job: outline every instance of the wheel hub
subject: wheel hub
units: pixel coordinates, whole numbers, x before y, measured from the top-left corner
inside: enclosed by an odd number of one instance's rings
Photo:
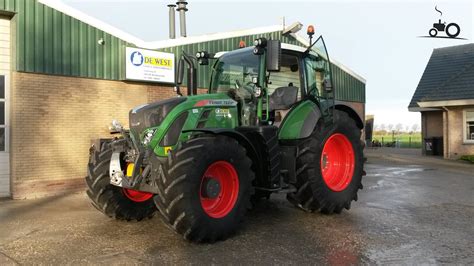
[[[204,177],[204,179],[202,183],[201,192],[201,196],[205,198],[208,198],[213,199],[217,198],[220,192],[221,188],[219,181],[214,178],[210,177]]]
[[[202,208],[206,214],[213,218],[222,218],[228,215],[233,209],[237,201],[239,190],[239,178],[237,172],[232,164],[226,161],[217,161],[208,166],[201,180],[200,189],[200,199]]]

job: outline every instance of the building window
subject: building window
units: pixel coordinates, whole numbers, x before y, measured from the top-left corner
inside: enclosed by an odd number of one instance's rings
[[[465,109],[464,114],[465,136],[465,142],[472,143],[474,143],[474,110],[466,110]]]

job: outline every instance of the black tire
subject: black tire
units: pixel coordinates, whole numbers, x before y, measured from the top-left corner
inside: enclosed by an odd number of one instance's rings
[[[435,28],[433,28],[429,30],[429,35],[432,37],[436,37],[438,32]]]
[[[318,125],[311,136],[300,143],[297,156],[297,163],[296,184],[297,192],[288,194],[287,197],[290,202],[299,207],[307,211],[320,211],[323,213],[340,213],[343,208],[350,209],[352,200],[357,201],[357,191],[362,188],[361,182],[363,171],[363,153],[360,138],[360,130],[356,125],[355,121],[348,116],[347,113],[335,110],[335,123],[328,128]],[[349,141],[352,146],[354,153],[354,171],[349,184],[341,191],[335,191],[329,188],[324,180],[321,169],[321,160],[323,148],[327,140],[334,134],[343,134]]]
[[[119,220],[125,220],[129,221],[133,220],[140,221],[146,218],[151,218],[156,211],[156,208],[152,198],[142,202],[136,202],[126,197],[122,188],[110,184],[109,171],[109,166],[112,154],[111,141],[108,141],[103,143],[99,149],[95,149],[92,151],[88,165],[88,174],[85,179],[87,186],[87,194],[91,200],[92,205],[97,209],[109,217]],[[114,140],[117,141],[126,141],[124,140]]]
[[[454,23],[451,23],[447,25],[445,31],[448,37],[449,36],[451,38],[456,38],[460,33],[460,28],[458,24]],[[452,34],[449,32],[449,28],[451,27],[455,27],[456,29],[456,33]]]
[[[234,138],[218,135],[203,135],[183,143],[179,149],[170,152],[168,159],[168,165],[163,166],[163,178],[159,178],[158,186],[160,192],[154,197],[156,205],[163,217],[165,222],[186,239],[195,242],[213,242],[227,238],[236,231],[243,219],[247,210],[251,208],[250,198],[254,192],[252,184],[255,175],[251,169],[252,162],[246,154],[246,150]],[[238,176],[239,187],[235,203],[228,213],[220,218],[212,218],[205,210],[201,203],[201,181],[208,167],[216,162],[229,162],[234,168]]]

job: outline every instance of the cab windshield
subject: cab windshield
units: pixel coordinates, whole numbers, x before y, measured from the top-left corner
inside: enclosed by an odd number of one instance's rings
[[[252,78],[258,76],[259,66],[259,56],[253,54],[253,47],[248,47],[224,54],[214,65],[213,69],[210,89],[210,93],[222,93],[227,92],[232,89],[240,88],[247,85],[252,84]]]

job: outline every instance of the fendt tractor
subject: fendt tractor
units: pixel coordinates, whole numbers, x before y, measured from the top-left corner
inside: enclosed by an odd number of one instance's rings
[[[169,226],[186,239],[195,242],[212,242],[226,238],[237,230],[247,212],[259,199],[268,198],[273,193],[284,193],[292,204],[308,212],[339,213],[344,209],[349,209],[353,200],[357,200],[357,191],[362,188],[361,180],[363,173],[363,144],[360,139],[363,125],[359,117],[335,104],[329,57],[322,36],[312,43],[310,30],[310,44],[308,48],[282,43],[278,40],[256,39],[253,46],[214,54],[201,51],[194,55],[184,53],[179,60],[176,75],[176,97],[136,107],[129,114],[129,130],[115,121],[112,128],[115,138],[95,140],[90,150],[87,181],[87,193],[95,207],[106,215],[121,220],[141,220],[151,217],[157,212]],[[214,59],[208,94],[197,94],[196,64],[206,65]],[[181,94],[178,84],[183,84],[184,71],[187,70],[187,96]]]

